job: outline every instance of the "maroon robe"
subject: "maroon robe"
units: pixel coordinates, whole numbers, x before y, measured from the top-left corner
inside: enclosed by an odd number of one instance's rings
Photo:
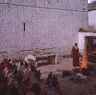
[[[74,67],[79,66],[79,48],[77,47],[78,48],[73,47],[72,50],[72,52],[73,64]]]

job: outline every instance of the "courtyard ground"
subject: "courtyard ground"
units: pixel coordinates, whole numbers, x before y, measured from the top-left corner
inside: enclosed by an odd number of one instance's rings
[[[72,62],[72,58],[63,58],[58,64],[54,64],[50,65],[52,64],[48,65],[45,65],[38,67],[38,70],[40,70],[42,74],[42,77],[45,78],[46,78],[48,73],[52,71],[54,74],[62,74],[60,73],[64,70],[72,70],[73,69]]]
[[[63,70],[70,70],[70,72],[73,68],[74,69],[72,65],[72,59],[70,58],[65,58],[58,64],[50,65],[46,66],[42,66],[38,68],[41,72],[42,74],[42,78],[46,78],[49,72],[52,71],[53,73],[58,75],[58,79],[60,84],[60,88],[62,92],[62,95],[96,95],[96,74],[94,74],[90,76],[88,76],[88,79],[85,83],[84,81],[82,82],[76,83],[70,80],[69,81],[69,77],[62,78],[61,75]]]

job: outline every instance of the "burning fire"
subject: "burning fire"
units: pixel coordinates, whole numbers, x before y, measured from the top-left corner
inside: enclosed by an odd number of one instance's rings
[[[87,53],[85,52],[83,56],[82,62],[81,65],[81,69],[88,69],[88,62],[87,57]]]

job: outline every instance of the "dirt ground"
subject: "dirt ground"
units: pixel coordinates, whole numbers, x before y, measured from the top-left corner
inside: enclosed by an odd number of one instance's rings
[[[48,73],[52,71],[54,75],[55,74],[62,74],[60,73],[64,70],[72,70],[73,68],[72,62],[72,58],[63,58],[63,60],[61,60],[61,62],[57,64],[47,65],[45,65],[38,67],[38,70],[40,70],[42,74],[42,78],[46,78],[48,74]]]
[[[89,78],[88,76],[88,81],[87,82],[83,82],[75,83],[72,81],[71,81],[67,78],[59,78],[60,86],[61,90],[63,95],[96,95],[96,76],[90,76]]]
[[[89,76],[88,75],[88,80],[86,82],[84,81],[78,83],[72,82],[74,81],[69,80],[69,77],[61,78],[61,74],[63,70],[72,70],[73,68],[72,63],[72,59],[70,58],[67,58],[63,59],[61,63],[53,65],[43,66],[42,66],[37,69],[41,70],[42,76],[42,78],[46,78],[49,72],[52,71],[53,73],[58,75],[58,79],[60,84],[60,88],[62,92],[63,95],[96,95],[96,74]]]

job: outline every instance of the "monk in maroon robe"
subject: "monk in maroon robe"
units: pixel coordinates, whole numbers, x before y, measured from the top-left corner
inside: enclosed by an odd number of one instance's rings
[[[79,51],[78,44],[76,42],[72,49],[72,52],[73,64],[74,67],[79,66]]]

